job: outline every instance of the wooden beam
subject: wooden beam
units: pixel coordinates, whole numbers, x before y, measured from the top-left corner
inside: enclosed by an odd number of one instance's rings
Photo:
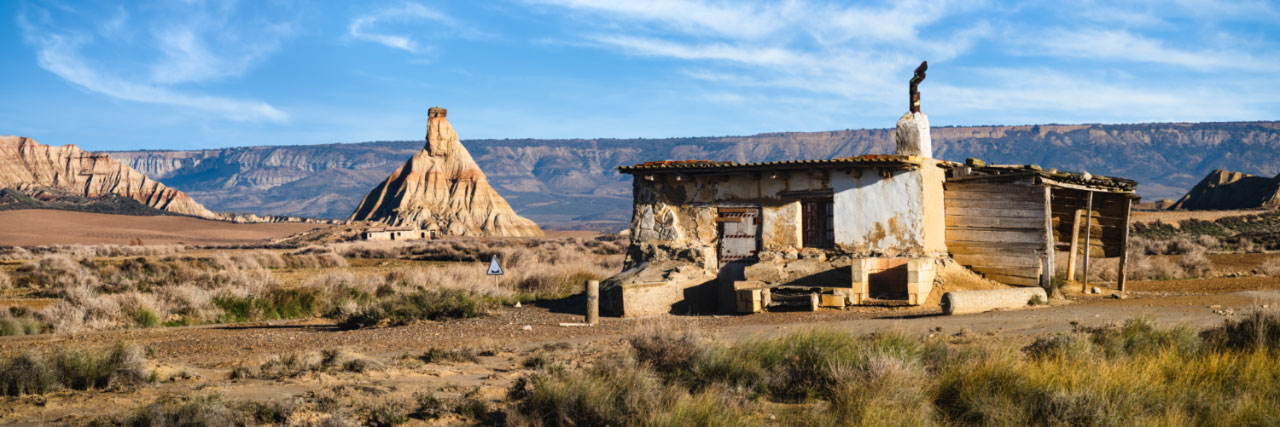
[[[1023,231],[998,231],[976,230],[966,230],[948,229],[946,232],[946,240],[953,241],[987,242],[1000,243],[1009,243],[1013,242],[1024,243],[1033,243],[1043,247],[1043,232],[1031,230]]]
[[[1056,242],[1054,234],[1052,211],[1052,198],[1050,186],[1044,186],[1044,197],[1043,201],[1045,240],[1046,249],[1044,254],[1040,280],[1040,286],[1045,289],[1047,295],[1052,296],[1056,291],[1052,286],[1052,277],[1054,273],[1054,259],[1055,253],[1054,246]]]
[[[1082,282],[1083,292],[1087,293],[1088,287],[1088,273],[1091,244],[1087,244],[1084,249],[1083,272]],[[1093,210],[1093,193],[1091,190],[1088,194],[1086,206],[1086,215],[1091,217]],[[1090,242],[1091,237],[1090,235],[1091,227],[1085,227],[1085,241]]]
[[[1083,214],[1083,210],[1077,210],[1074,216],[1071,239],[1069,243],[1070,246],[1068,258],[1068,264],[1067,281],[1076,281],[1075,275],[1077,262],[1077,254],[1079,250],[1079,237],[1080,225]]]
[[[997,217],[1006,218],[1010,217],[1017,218],[1032,218],[1039,219],[1043,213],[1038,209],[1031,210],[1029,209],[998,209],[976,208],[964,208],[959,207],[946,210],[947,215],[958,216],[985,217]]]
[[[1122,234],[1121,250],[1118,271],[1118,292],[1125,292],[1127,281],[1127,270],[1129,230],[1129,218],[1131,210],[1131,199],[1126,199],[1127,206],[1125,212],[1125,223]]]

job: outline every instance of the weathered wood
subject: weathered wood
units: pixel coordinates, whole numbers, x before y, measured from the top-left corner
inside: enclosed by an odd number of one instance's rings
[[[1082,292],[1087,292],[1088,288],[1088,273],[1090,252],[1091,244],[1086,244],[1084,248],[1083,272],[1082,283]],[[1090,216],[1093,211],[1093,191],[1088,192],[1088,197],[1086,207],[1086,216]],[[1090,231],[1090,227],[1085,227],[1085,241],[1089,242],[1091,238]]]
[[[944,205],[947,209],[956,208],[975,208],[998,209],[1029,210],[1043,210],[1043,202],[1038,202],[1011,200],[1003,200],[999,198],[993,198],[985,200],[972,200],[945,198]]]
[[[1079,239],[1079,233],[1084,212],[1083,210],[1077,210],[1074,216],[1071,239],[1069,243],[1070,246],[1068,258],[1067,281],[1075,281],[1075,276]]]
[[[983,276],[990,280],[1010,285],[1019,286],[1039,286],[1039,279],[1035,278],[1016,276],[1007,276],[996,274],[983,274]]]
[[[1127,250],[1129,238],[1129,233],[1128,220],[1131,211],[1132,199],[1125,198],[1127,207],[1125,211],[1126,225],[1123,229],[1121,244],[1120,257],[1118,269],[1118,282],[1117,286],[1119,292],[1125,292],[1127,283],[1127,270],[1128,252]]]
[[[997,209],[975,208],[947,208],[945,214],[953,216],[995,217],[1014,217],[1033,218],[1040,219],[1045,213],[1039,209],[1030,210],[1022,209]]]
[[[1006,194],[1021,194],[1038,195],[1042,193],[1039,185],[1026,185],[1007,183],[980,183],[958,182],[945,182],[943,188],[947,191],[953,191],[976,192]]]
[[[1005,255],[983,254],[954,254],[953,257],[958,263],[968,266],[1003,267],[1016,268],[1038,268],[1040,265],[1040,257],[1033,253],[1022,253],[1017,256]]]
[[[990,274],[1014,277],[1020,277],[1032,279],[1038,282],[1041,271],[1041,267],[1038,262],[1032,267],[1028,268],[1006,267],[984,266],[970,267],[975,271],[985,274]]]
[[[600,281],[596,280],[588,280],[586,286],[587,302],[585,319],[587,324],[594,325],[598,323],[599,315],[599,289]]]
[[[1034,202],[1039,198],[1033,193],[1020,191],[1012,193],[999,193],[975,191],[957,190],[947,189],[944,194],[944,198],[948,199],[965,200],[992,200],[994,197],[1002,200]]]
[[[959,254],[965,254],[980,255],[984,254],[1018,256],[1033,253],[1037,254],[1045,249],[1039,242],[1033,243],[1015,243],[985,242],[947,241],[948,251],[954,255]]]
[[[978,230],[968,230],[948,229],[946,232],[946,241],[960,241],[1010,243],[1028,243],[1043,244],[1043,235],[1034,231],[1000,231]]]
[[[1054,260],[1055,252],[1054,248],[1055,240],[1053,224],[1053,217],[1050,215],[1044,215],[1045,246],[1045,252],[1042,259],[1040,283],[1039,284],[1049,296],[1055,292],[1052,286],[1052,277],[1054,273]],[[1051,187],[1045,185],[1044,190],[1043,204],[1045,212],[1051,212],[1052,206],[1052,198]]]
[[[1023,228],[1030,229],[1039,227],[1041,219],[1028,217],[1023,218],[958,216],[947,215],[945,218],[945,225],[950,226],[977,228],[987,227],[1010,228]]]

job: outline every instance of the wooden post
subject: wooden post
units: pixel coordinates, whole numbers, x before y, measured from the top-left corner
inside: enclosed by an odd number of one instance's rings
[[[1093,223],[1093,192],[1089,191],[1087,195],[1084,246],[1083,275],[1082,280],[1084,292],[1088,293],[1089,270],[1091,242],[1091,231]]]
[[[1118,270],[1118,291],[1123,293],[1126,289],[1127,279],[1127,267],[1129,235],[1130,218],[1131,214],[1132,200],[1126,195],[1124,199],[1125,209],[1122,222],[1122,232],[1121,251]]]
[[[1056,241],[1054,237],[1054,233],[1052,217],[1052,210],[1051,187],[1043,184],[1045,201],[1044,206],[1044,220],[1046,236],[1046,251],[1045,255],[1042,259],[1042,270],[1040,280],[1041,287],[1045,289],[1047,294],[1051,296],[1056,293],[1052,285],[1052,277],[1054,273],[1054,262]]]
[[[1070,244],[1070,251],[1068,255],[1068,264],[1067,281],[1075,281],[1076,277],[1075,273],[1078,259],[1077,254],[1079,250],[1078,244],[1081,218],[1084,211],[1077,209],[1074,214],[1071,239]]]
[[[588,280],[586,288],[587,299],[586,316],[586,324],[594,325],[598,322],[599,314],[599,286],[600,282],[597,280]]]

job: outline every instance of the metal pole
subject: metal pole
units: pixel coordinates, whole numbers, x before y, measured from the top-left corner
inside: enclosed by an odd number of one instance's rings
[[[587,301],[586,312],[586,324],[594,325],[598,322],[599,314],[599,286],[600,282],[597,280],[588,280],[586,286]]]

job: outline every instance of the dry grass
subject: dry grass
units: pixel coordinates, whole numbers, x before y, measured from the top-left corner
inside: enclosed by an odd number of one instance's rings
[[[147,380],[145,369],[145,359],[140,348],[122,343],[108,350],[89,351],[63,348],[48,354],[25,353],[0,360],[0,394],[11,396],[30,394],[40,394],[59,389],[87,390],[131,386],[142,384]]]
[[[561,298],[581,291],[584,281],[608,277],[621,267],[621,245],[616,239],[558,240],[437,241],[396,247],[388,256],[398,256],[396,264],[414,263],[400,259],[448,259],[466,260],[403,267],[351,268],[351,261],[339,254],[368,255],[359,245],[311,246],[290,251],[254,250],[170,253],[182,247],[137,247],[139,252],[126,252],[134,247],[64,247],[34,250],[40,254],[8,275],[0,275],[16,292],[61,299],[36,314],[0,319],[0,332],[27,333],[49,330],[64,333],[125,327],[146,327],[328,316],[350,326],[399,325],[421,320],[481,316],[505,303]],[[488,257],[497,254],[508,274],[494,277],[485,275]],[[118,258],[120,254],[145,252],[156,255]],[[355,273],[351,270],[376,270],[377,274]],[[281,282],[280,276],[292,277],[289,286]]]
[[[671,331],[654,335],[650,332],[630,339],[634,349],[631,357],[612,357],[585,368],[550,367],[519,382],[511,395],[518,401],[512,418],[531,425],[741,425],[764,424],[807,425],[1266,425],[1280,421],[1280,396],[1274,392],[1280,365],[1280,315],[1261,313],[1197,333],[1187,328],[1161,328],[1141,318],[1119,325],[1040,338],[1024,348],[1001,342],[947,342],[888,334],[857,337],[843,332],[812,329],[781,337],[730,344],[704,343]]]

